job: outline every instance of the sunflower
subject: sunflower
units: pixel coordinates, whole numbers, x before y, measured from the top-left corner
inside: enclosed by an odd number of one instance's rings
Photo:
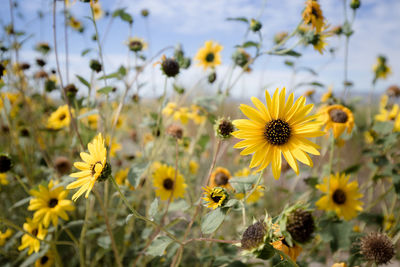
[[[205,111],[203,108],[197,105],[191,105],[189,114],[189,118],[192,119],[195,124],[199,125],[203,123],[206,120]]]
[[[103,17],[104,13],[101,7],[100,3],[96,3],[92,5],[93,13],[95,21],[96,20],[97,20]]]
[[[195,59],[199,61],[198,65],[202,65],[204,69],[210,68],[214,68],[216,66],[221,64],[221,58],[220,53],[224,47],[219,44],[215,42],[211,41],[206,41],[203,47],[199,49],[195,57]]]
[[[324,17],[321,8],[319,4],[316,0],[307,0],[306,2],[306,6],[302,14],[303,19],[305,24],[309,25],[310,23],[313,29],[315,29],[317,33],[321,32],[322,28],[324,25]]]
[[[189,165],[189,170],[190,174],[197,174],[199,166],[199,164],[195,161],[194,160],[190,160]]]
[[[250,204],[253,203],[257,202],[264,194],[264,191],[265,187],[261,185],[259,185],[255,191],[247,198],[246,203]],[[255,172],[252,173],[250,169],[246,167],[244,168],[243,168],[234,173],[234,177],[246,177],[250,175],[250,174],[254,174]],[[245,194],[241,193],[239,193],[234,196],[238,199],[243,199],[245,196]]]
[[[222,187],[228,189],[232,189],[231,185],[229,184],[229,180],[232,177],[229,171],[225,168],[221,167],[217,167],[212,173],[210,179],[210,187],[214,188],[215,187]]]
[[[126,169],[122,169],[118,171],[115,175],[115,179],[117,183],[117,184],[122,185],[124,185],[127,179],[128,174],[129,172],[129,168],[124,168]]]
[[[347,264],[343,262],[339,262],[341,263],[335,263],[330,267],[347,267]]]
[[[181,120],[179,121],[183,124],[187,124],[189,120],[190,117],[192,116],[187,107],[184,107],[178,108],[176,103],[170,101],[162,111],[162,115],[163,114],[170,117],[172,116],[175,121]]]
[[[215,209],[219,207],[223,206],[228,199],[228,195],[225,189],[221,187],[214,187],[214,188],[207,186],[208,187],[203,187],[205,197],[201,198],[205,201],[205,205],[209,208]]]
[[[292,261],[296,262],[297,257],[299,256],[302,250],[302,248],[298,245],[295,244],[293,247],[288,246],[288,245],[283,242],[285,240],[278,240],[271,243],[271,245],[276,249],[283,252],[284,253],[289,256],[292,260]]]
[[[69,26],[74,29],[81,32],[82,30],[83,32],[83,28],[81,22],[79,21],[75,18],[71,16],[69,19]]]
[[[114,157],[116,156],[116,152],[120,151],[122,148],[121,144],[116,141],[118,140],[114,137],[112,140],[111,147],[109,147],[110,153],[110,157]],[[108,135],[106,138],[106,143],[107,147],[109,146],[110,142],[110,138]]]
[[[293,170],[298,174],[299,170],[297,160],[307,165],[312,166],[312,161],[307,152],[319,156],[318,146],[306,138],[321,136],[325,133],[320,130],[320,123],[314,119],[319,115],[307,116],[313,108],[313,104],[305,105],[306,98],[302,96],[293,104],[294,98],[293,92],[286,101],[286,91],[284,87],[279,94],[279,88],[275,92],[272,99],[266,89],[265,93],[267,108],[258,98],[252,97],[252,102],[258,108],[256,109],[244,104],[240,106],[241,111],[251,120],[242,119],[233,121],[233,123],[239,130],[231,134],[243,140],[234,145],[235,148],[246,148],[239,154],[246,155],[254,153],[250,164],[250,168],[258,166],[260,171],[264,169],[271,163],[273,175],[278,180],[280,176],[282,161],[281,152]]]
[[[3,234],[1,230],[0,233],[0,246],[3,246],[5,243],[6,239],[8,239],[13,233],[14,232],[10,229],[7,229]]]
[[[47,253],[35,261],[35,267],[49,267],[53,266],[54,262],[54,255],[49,250]]]
[[[70,123],[70,115],[68,109],[68,105],[65,105],[61,106],[55,111],[51,114],[47,122],[47,128],[53,129],[57,130],[65,127],[69,125]],[[71,112],[73,112],[72,109]]]
[[[326,102],[330,99],[331,99],[333,95],[332,93],[333,89],[331,85],[328,89],[328,91],[321,96],[321,103],[325,103]]]
[[[147,44],[144,40],[144,39],[137,37],[130,37],[127,42],[127,44],[130,50],[134,52],[138,52],[147,49],[148,45]]]
[[[387,61],[386,57],[381,55],[382,56],[378,56],[377,61],[377,63],[373,65],[373,70],[375,74],[375,80],[380,78],[381,79],[386,79],[392,72],[391,73],[391,68],[387,65]]]
[[[316,188],[326,194],[317,201],[316,205],[319,209],[327,211],[335,211],[338,217],[344,218],[345,220],[349,220],[356,216],[358,211],[363,211],[362,202],[358,200],[363,196],[358,190],[358,183],[355,181],[349,183],[350,176],[345,174],[336,173],[335,175],[330,175],[330,177],[325,177],[323,180],[323,184],[316,185]]]
[[[183,198],[184,196],[186,186],[184,178],[179,172],[176,173],[174,168],[165,164],[160,164],[156,169],[153,174],[153,184],[156,189],[155,191],[157,196],[159,196],[163,201],[171,199],[172,201],[178,198]]]
[[[54,188],[54,183],[52,179],[46,188],[45,186],[39,185],[39,190],[31,190],[30,192],[33,197],[30,201],[28,208],[30,211],[37,210],[34,214],[33,221],[42,223],[47,229],[51,221],[54,227],[58,225],[58,217],[61,217],[62,219],[67,221],[69,219],[68,215],[65,211],[71,211],[75,209],[71,200],[65,200],[68,194],[68,190],[64,190],[64,186],[59,186]]]
[[[389,110],[385,108],[381,108],[379,114],[375,115],[375,120],[378,121],[394,121],[399,113],[399,106],[398,104],[394,104],[391,109],[392,110]]]
[[[80,111],[80,116],[79,116],[86,125],[90,128],[95,130],[98,128],[99,114],[97,113],[91,114],[93,111],[91,111],[87,108],[82,108]],[[90,115],[86,115],[86,114],[90,114]]]
[[[71,177],[76,177],[77,181],[70,183],[67,187],[67,189],[72,189],[80,187],[80,189],[71,197],[75,201],[86,191],[85,197],[88,198],[89,194],[93,187],[95,183],[98,179],[103,180],[107,179],[110,174],[111,170],[110,165],[106,162],[106,158],[107,152],[105,146],[105,141],[100,132],[88,145],[89,154],[85,152],[81,152],[80,155],[84,162],[75,162],[74,166],[81,171],[70,174]]]
[[[325,41],[325,40],[328,35],[321,32],[322,33],[316,33],[312,41],[313,48],[319,52],[322,55],[325,50],[325,46],[328,44]]]
[[[6,185],[10,182],[7,180],[7,174],[5,173],[0,173],[0,185]]]
[[[332,128],[334,137],[337,138],[347,129],[347,133],[350,134],[354,126],[354,117],[352,112],[347,108],[341,105],[329,105],[331,106],[324,107],[320,113],[321,119],[325,125],[325,132]]]
[[[38,222],[35,222],[29,218],[28,217],[26,223],[24,223],[23,228],[23,230],[30,234],[24,234],[21,239],[21,244],[18,248],[18,250],[24,250],[24,249],[29,247],[28,254],[29,255],[33,253],[31,252],[35,252],[37,253],[40,249],[40,240],[44,240],[45,237],[47,233],[47,230],[43,228],[42,224]]]

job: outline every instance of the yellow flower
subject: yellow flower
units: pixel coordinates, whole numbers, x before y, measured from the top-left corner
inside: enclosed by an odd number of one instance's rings
[[[11,229],[7,229],[3,234],[0,230],[0,246],[3,246],[5,243],[6,239],[7,239],[12,235],[13,231]]]
[[[204,69],[210,68],[214,68],[216,66],[221,64],[221,58],[220,53],[224,47],[219,44],[215,42],[211,41],[206,41],[203,47],[199,49],[195,57],[195,59],[200,62],[198,62],[198,65],[202,65]]]
[[[204,193],[204,197],[202,198],[205,202],[205,205],[209,208],[215,209],[222,206],[226,201],[228,199],[228,195],[224,188],[220,187],[214,187],[214,188],[207,186],[208,187],[203,187]]]
[[[63,128],[70,125],[70,115],[68,109],[68,105],[64,105],[62,106],[61,106],[55,111],[51,114],[47,122],[47,128],[53,129],[57,130]]]
[[[176,121],[180,120],[182,124],[187,124],[190,116],[188,109],[189,108],[184,107],[178,108],[176,103],[170,101],[162,111],[163,114],[169,117],[171,117],[172,116],[175,121]]]
[[[129,168],[124,168],[126,169],[122,169],[118,171],[115,175],[115,179],[117,183],[117,184],[122,185],[124,185],[127,180],[128,172],[129,172]]]
[[[311,97],[315,94],[315,90],[313,89],[309,90],[308,90],[302,95],[306,97]]]
[[[293,247],[290,247],[286,245],[281,241],[283,240],[278,240],[271,243],[271,245],[276,249],[281,251],[287,255],[292,259],[292,261],[296,262],[297,257],[299,256],[302,250],[302,248],[298,245],[295,244]]]
[[[188,115],[190,119],[194,121],[194,123],[199,125],[203,123],[206,119],[205,113],[204,109],[199,106],[195,105],[191,105],[191,110]]]
[[[49,250],[47,253],[35,261],[35,267],[49,267],[53,266],[54,262],[54,255]]]
[[[210,186],[211,188],[216,187],[220,187],[228,189],[232,189],[231,184],[230,186],[229,181],[231,178],[232,177],[229,171],[229,170],[226,169],[222,167],[217,167],[212,173],[210,179]]]
[[[115,157],[117,151],[120,151],[122,148],[121,144],[116,141],[118,140],[114,137],[112,140],[111,147],[109,148],[110,152],[110,157]],[[106,138],[106,144],[108,148],[110,142],[110,138],[108,135]]]
[[[394,126],[393,131],[397,132],[400,131],[400,113],[396,118],[394,124]]]
[[[379,56],[377,59],[377,63],[373,65],[373,70],[375,74],[375,79],[380,79],[378,78],[385,79],[393,72],[391,72],[391,68],[387,65],[387,61],[386,57],[382,56]]]
[[[293,170],[298,174],[299,170],[297,160],[309,166],[313,165],[312,161],[307,152],[319,156],[318,146],[306,138],[321,136],[324,134],[320,129],[320,122],[316,121],[317,115],[307,116],[313,108],[313,104],[305,105],[306,98],[302,96],[294,102],[294,94],[292,93],[286,101],[286,91],[284,87],[280,94],[277,88],[274,94],[272,100],[267,90],[265,92],[267,107],[258,99],[254,97],[251,98],[253,103],[258,109],[242,104],[240,107],[241,111],[251,120],[243,119],[233,121],[233,123],[239,130],[231,134],[236,137],[243,140],[235,144],[234,148],[245,148],[240,155],[248,155],[254,153],[249,167],[252,168],[258,166],[260,171],[264,169],[271,163],[272,167],[272,171],[275,179],[279,179],[281,171],[282,159],[282,153]]]
[[[28,208],[30,211],[36,210],[33,217],[33,221],[42,223],[47,229],[51,221],[54,227],[58,225],[58,217],[59,217],[66,221],[70,220],[66,211],[73,211],[75,208],[71,200],[64,199],[68,196],[68,190],[65,190],[63,186],[60,186],[53,188],[54,186],[53,180],[51,180],[47,188],[45,186],[39,185],[39,190],[31,190],[30,193],[33,197],[30,201]]]
[[[103,17],[104,13],[101,7],[100,3],[96,3],[92,5],[93,11],[94,19],[97,20]]]
[[[324,103],[328,101],[332,96],[332,89],[333,89],[331,85],[328,89],[328,91],[321,96],[321,102]]]
[[[323,51],[325,51],[325,46],[328,44],[325,41],[325,40],[328,35],[321,32],[322,33],[319,33],[315,34],[314,39],[316,39],[312,41],[313,48],[319,52],[321,54],[323,54]]]
[[[30,218],[27,218],[26,224],[25,222],[23,226],[24,231],[28,232],[30,234],[24,234],[21,239],[21,244],[18,248],[18,250],[24,250],[24,249],[29,247],[28,254],[29,255],[33,253],[31,252],[35,252],[37,253],[40,249],[40,240],[44,240],[45,237],[47,233],[47,230],[43,228],[43,227],[41,223],[32,221]]]
[[[324,17],[321,9],[319,3],[315,0],[307,0],[306,2],[306,6],[302,14],[303,19],[305,24],[310,25],[315,29],[317,33],[322,31],[322,27],[324,26]]]
[[[74,30],[82,31],[82,25],[80,21],[79,21],[75,18],[71,16],[69,20],[69,24],[71,28],[76,29]]]
[[[358,190],[358,185],[357,181],[349,182],[350,176],[345,174],[336,173],[335,175],[330,175],[330,177],[325,177],[322,184],[316,185],[316,188],[326,194],[316,202],[316,205],[319,209],[327,211],[332,211],[336,212],[337,216],[346,220],[349,220],[357,216],[357,212],[363,210],[362,206],[362,202],[358,200],[363,196]]]
[[[127,44],[130,50],[136,52],[143,51],[141,50],[146,50],[148,46],[146,42],[145,42],[143,38],[135,37],[130,37],[126,44]]]
[[[337,138],[347,129],[347,133],[350,134],[354,126],[354,117],[352,112],[347,108],[341,105],[331,105],[323,108],[320,114],[322,120],[325,126],[325,131],[328,132],[332,127],[334,137]]]
[[[246,203],[250,204],[253,203],[257,202],[264,194],[264,186],[259,185],[255,191],[247,198]],[[248,168],[246,167],[234,173],[234,176],[237,177],[246,177],[250,175],[251,174],[251,170]],[[243,199],[245,196],[245,194],[241,193],[239,193],[234,196],[238,199]],[[253,174],[255,173],[254,171]],[[254,189],[254,184],[253,187]]]
[[[189,172],[192,174],[197,174],[199,166],[199,165],[196,161],[192,160],[189,163]]]
[[[393,213],[389,214],[384,215],[384,223],[383,223],[385,231],[389,231],[394,225],[396,221],[396,219]]]
[[[148,133],[144,134],[144,135],[142,139],[143,139],[142,141],[144,145],[147,145],[148,143],[153,141],[154,139],[154,137],[151,133]]]
[[[367,144],[372,144],[374,140],[374,137],[371,131],[365,131],[364,134],[364,139]]]
[[[96,130],[98,128],[99,114],[93,114],[83,117],[82,119],[84,122],[86,124],[92,129]],[[88,108],[83,108],[80,110],[80,114],[81,116],[89,112],[90,112]]]
[[[179,172],[176,173],[174,168],[165,164],[161,164],[153,173],[153,184],[156,189],[155,191],[157,196],[163,201],[169,200],[171,197],[171,201],[172,201],[178,198],[183,198],[184,196],[186,186],[184,178]]]
[[[347,267],[346,263],[342,262],[340,263],[335,263],[330,267]]]
[[[3,109],[4,106],[3,102],[3,98],[7,98],[9,102],[11,107],[15,106],[14,105],[17,101],[19,97],[19,94],[17,93],[5,92],[0,94],[0,109]]]
[[[394,104],[391,109],[390,111],[383,107],[380,108],[380,113],[376,115],[375,116],[375,120],[380,121],[394,121],[399,113],[399,108],[398,104]]]
[[[0,183],[1,185],[5,185],[9,184],[9,181],[7,179],[7,174],[5,173],[0,173]]]
[[[77,181],[70,183],[67,187],[67,189],[72,189],[80,187],[80,189],[72,196],[72,200],[76,201],[77,197],[78,198],[86,191],[85,197],[88,198],[89,194],[93,187],[95,183],[98,179],[102,180],[107,179],[110,173],[110,168],[106,162],[106,158],[107,152],[105,146],[105,141],[100,132],[88,145],[89,154],[85,152],[81,152],[80,156],[84,162],[75,162],[74,166],[81,171],[70,174],[71,177],[76,177]]]

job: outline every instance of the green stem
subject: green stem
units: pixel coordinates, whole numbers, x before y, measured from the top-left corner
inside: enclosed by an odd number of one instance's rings
[[[155,222],[145,217],[140,214],[131,206],[129,202],[124,195],[120,189],[113,176],[110,176],[111,181],[115,188],[118,192],[124,203],[128,208],[131,212],[133,216],[137,218],[145,221],[148,223],[149,223],[155,227],[159,227],[162,231],[166,233],[166,235],[172,239],[176,242],[182,245],[182,242],[177,239],[176,237],[163,227]]]

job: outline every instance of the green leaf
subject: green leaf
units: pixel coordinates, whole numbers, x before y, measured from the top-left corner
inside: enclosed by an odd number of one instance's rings
[[[90,89],[91,87],[89,82],[82,77],[78,75],[76,75],[76,76],[82,84],[83,84],[88,88]]]
[[[249,23],[248,19],[245,17],[230,17],[225,20],[232,21],[238,21],[243,22],[247,24]]]
[[[353,165],[349,167],[342,171],[343,173],[348,174],[354,173],[358,171],[361,167],[361,164],[357,164]]]
[[[229,181],[229,182],[235,190],[236,193],[245,193],[251,190],[254,184],[255,184],[258,177],[257,175],[251,175],[247,177],[232,177]]]
[[[393,128],[393,124],[388,122],[376,122],[372,129],[379,134],[386,135],[391,133]]]
[[[275,255],[275,251],[276,251],[273,247],[273,246],[268,243],[266,243],[265,242],[264,247],[260,252],[257,252],[257,258],[258,258],[262,259],[267,260],[271,258]]]
[[[158,198],[155,198],[151,204],[149,210],[149,218],[152,219],[153,219],[156,214],[157,214],[159,203]]]
[[[133,19],[131,15],[126,12],[125,13],[125,8],[120,8],[122,9],[118,9],[113,12],[112,17],[120,17],[122,20],[127,22],[131,24],[133,23]]]
[[[97,239],[97,244],[101,247],[107,250],[110,249],[111,244],[111,240],[109,236],[108,235],[106,236],[102,236]]]
[[[98,93],[106,94],[110,93],[113,89],[113,87],[111,86],[106,86],[104,87],[103,87],[97,90]]]
[[[201,230],[203,234],[210,234],[216,231],[220,225],[221,225],[224,220],[226,215],[224,211],[220,208],[211,211],[204,216],[201,223]]]
[[[223,206],[226,207],[232,207],[238,204],[240,202],[236,199],[231,199]]]
[[[28,198],[25,198],[21,200],[18,201],[12,205],[9,209],[10,210],[14,209],[15,208],[19,207],[26,204],[30,201],[31,197],[26,197]]]
[[[112,73],[105,76],[102,76],[98,78],[98,80],[102,80],[106,79],[115,78],[120,79],[120,75],[119,71]]]
[[[284,49],[277,49],[279,50],[275,51],[275,53],[272,53],[273,55],[286,56],[300,57],[301,55],[301,54],[293,50],[290,50],[283,53],[278,53],[282,50]]]
[[[92,50],[93,49],[88,49],[90,48],[86,49],[81,52],[81,53],[82,58],[84,56]]]
[[[146,254],[153,256],[162,256],[167,247],[173,242],[173,240],[167,236],[159,236],[152,242],[147,251]]]
[[[144,162],[141,163],[133,164],[128,173],[128,180],[130,184],[136,188],[138,187],[142,173],[148,168],[149,164],[150,163]]]
[[[309,178],[305,178],[304,181],[306,184],[312,188],[316,188],[314,187],[319,183],[318,179],[319,181],[318,177],[307,177]]]
[[[272,266],[276,267],[295,267],[295,265],[294,265],[290,262],[286,260],[282,261],[275,265]]]
[[[245,43],[241,45],[241,47],[246,48],[250,47],[254,47],[258,48],[260,45],[259,43],[252,41],[249,41],[245,42]]]

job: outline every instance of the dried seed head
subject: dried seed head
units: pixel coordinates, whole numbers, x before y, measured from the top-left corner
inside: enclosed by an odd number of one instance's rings
[[[46,61],[40,58],[37,58],[36,60],[36,64],[41,67],[45,66],[46,65]]]
[[[71,169],[72,165],[72,164],[69,159],[63,156],[59,156],[61,157],[57,157],[54,162],[54,166],[56,170],[60,175],[64,175],[69,173]]]
[[[370,261],[374,261],[377,265],[389,263],[392,258],[393,258],[395,254],[395,250],[394,245],[390,238],[386,234],[380,233],[371,233],[361,239],[361,253],[364,257],[366,259]]]
[[[166,130],[167,134],[177,139],[181,139],[183,136],[183,130],[181,126],[174,124],[173,124],[169,126],[168,127]]]
[[[100,62],[97,60],[91,60],[90,63],[90,67],[92,70],[97,72],[98,73],[102,70],[102,66]]]
[[[8,155],[4,154],[1,154],[0,157],[0,173],[4,173],[8,171],[12,168],[13,164],[12,160],[11,159]]]
[[[288,222],[286,227],[288,231],[294,240],[300,243],[304,243],[310,240],[315,229],[315,224],[311,212],[301,209],[297,209],[291,213],[288,218]]]
[[[216,135],[217,136],[223,139],[225,139],[230,138],[233,131],[234,131],[234,127],[230,118],[221,118],[217,120],[215,126],[214,124],[214,128]]]
[[[393,97],[399,97],[400,95],[400,87],[396,85],[393,85],[389,87],[386,91],[388,96]]]
[[[261,245],[264,241],[264,238],[267,232],[266,225],[263,221],[258,221],[246,229],[242,236],[241,242],[241,246],[243,249],[250,250],[256,248]]]
[[[175,59],[171,58],[164,58],[166,59],[162,60],[161,67],[162,70],[167,77],[175,77],[178,73],[179,75],[180,68],[179,64]]]
[[[70,84],[66,85],[64,89],[67,96],[70,97],[75,97],[77,92],[78,92],[78,90],[74,84]]]
[[[39,71],[38,71],[34,74],[34,78],[37,79],[47,79],[48,77],[48,75],[46,71],[42,70]]]

